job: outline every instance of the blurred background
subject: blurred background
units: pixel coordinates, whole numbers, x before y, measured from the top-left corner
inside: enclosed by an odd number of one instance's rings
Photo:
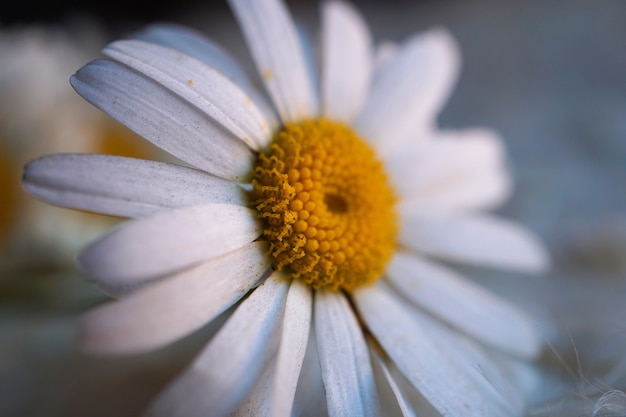
[[[540,363],[545,380],[535,398],[531,416],[626,416],[626,400],[622,397],[613,400],[622,414],[601,414],[595,401],[606,391],[626,389],[626,23],[626,3],[622,0],[502,0],[376,1],[354,1],[372,27],[375,41],[399,41],[415,31],[441,25],[452,32],[460,44],[464,62],[459,82],[439,120],[442,128],[492,127],[503,135],[517,184],[515,195],[500,212],[525,224],[545,240],[554,258],[552,270],[541,278],[481,270],[466,270],[467,274],[533,312],[549,345]],[[29,198],[18,185],[23,165],[29,160],[54,152],[98,152],[160,159],[163,155],[86,103],[69,86],[68,77],[97,54],[107,42],[157,20],[187,24],[227,46],[249,69],[252,65],[233,17],[222,1],[135,2],[70,0],[50,2],[27,0],[0,7],[0,416],[137,416],[153,396],[190,361],[207,337],[201,332],[160,351],[147,355],[110,359],[83,356],[75,347],[76,322],[83,312],[107,298],[76,270],[73,262],[80,247],[116,222],[112,219],[48,206]],[[288,2],[292,12],[315,39],[318,25],[318,2],[302,0]]]

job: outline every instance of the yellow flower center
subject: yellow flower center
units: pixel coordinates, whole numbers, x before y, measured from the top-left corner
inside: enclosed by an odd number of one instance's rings
[[[264,226],[264,238],[270,242],[270,252],[275,270],[284,270],[292,278],[300,279],[314,288],[350,291],[363,284],[373,283],[380,277],[396,246],[397,220],[394,208],[395,198],[382,165],[376,158],[374,151],[347,126],[322,119],[285,125],[275,136],[269,148],[258,157],[254,171],[252,201]]]

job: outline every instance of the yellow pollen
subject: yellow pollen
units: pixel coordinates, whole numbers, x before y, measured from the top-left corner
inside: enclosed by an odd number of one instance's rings
[[[381,162],[377,160],[374,151],[347,126],[324,119],[317,119],[286,125],[275,136],[269,148],[258,156],[254,172],[251,201],[264,225],[263,238],[270,242],[270,253],[275,270],[284,270],[291,278],[300,279],[314,288],[351,291],[361,285],[373,283],[380,277],[396,246],[397,224],[394,193],[390,187]]]

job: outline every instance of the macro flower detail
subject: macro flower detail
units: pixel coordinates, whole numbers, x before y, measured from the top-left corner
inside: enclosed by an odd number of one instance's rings
[[[449,34],[440,28],[410,37],[382,61],[375,61],[371,35],[360,14],[346,2],[330,1],[322,4],[320,79],[285,6],[277,0],[231,0],[231,6],[241,26],[267,95],[258,91],[240,66],[220,47],[195,32],[177,26],[155,25],[136,33],[132,39],[113,42],[102,51],[106,58],[87,64],[72,77],[71,84],[81,96],[186,165],[102,155],[51,155],[26,165],[23,184],[30,193],[56,205],[133,218],[84,249],[78,260],[83,271],[116,299],[86,314],[81,323],[80,341],[84,350],[97,354],[129,354],[159,349],[213,322],[224,321],[186,371],[170,384],[148,408],[149,416],[302,415],[359,416],[440,414],[446,416],[488,416],[521,415],[524,408],[525,361],[536,357],[543,346],[530,316],[455,272],[445,261],[531,272],[542,271],[548,260],[537,238],[518,225],[483,212],[505,201],[512,189],[499,137],[487,129],[438,131],[435,120],[456,79],[459,62],[457,47]]]
[[[371,283],[380,277],[395,247],[397,230],[394,206],[395,200],[380,162],[376,160],[374,152],[349,127],[323,120],[288,125],[279,132],[267,155],[260,154],[253,181],[253,203],[265,225],[263,237],[270,242],[270,253],[274,261],[273,265],[276,270],[289,269],[289,277],[299,279],[316,289],[325,288],[351,290],[365,283]]]

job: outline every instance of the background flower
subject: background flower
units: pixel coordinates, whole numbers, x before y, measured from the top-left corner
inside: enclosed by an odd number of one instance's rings
[[[53,152],[99,152],[133,156],[158,154],[130,131],[97,110],[85,107],[81,98],[67,88],[67,75],[75,71],[76,67],[93,58],[104,41],[103,31],[91,20],[75,20],[65,27],[34,25],[4,29],[0,33],[0,151],[3,192],[3,202],[0,209],[0,269],[18,268],[24,263],[48,262],[60,264],[72,261],[76,251],[112,223],[112,219],[79,212],[70,212],[40,203],[15,186],[21,177],[23,164],[32,159]]]
[[[68,76],[80,65],[94,56],[104,41],[104,31],[92,20],[74,19],[64,25],[29,25],[0,28],[0,311],[0,415],[14,415],[38,408],[31,399],[44,395],[42,391],[54,374],[50,370],[63,365],[45,361],[48,371],[40,372],[36,358],[46,358],[71,346],[65,324],[75,313],[103,298],[87,284],[77,286],[74,260],[77,250],[104,230],[118,222],[112,218],[63,209],[44,204],[28,195],[19,185],[24,162],[51,152],[100,152],[126,155],[147,156],[158,154],[130,131],[97,110],[84,106],[83,100],[68,87]]]

